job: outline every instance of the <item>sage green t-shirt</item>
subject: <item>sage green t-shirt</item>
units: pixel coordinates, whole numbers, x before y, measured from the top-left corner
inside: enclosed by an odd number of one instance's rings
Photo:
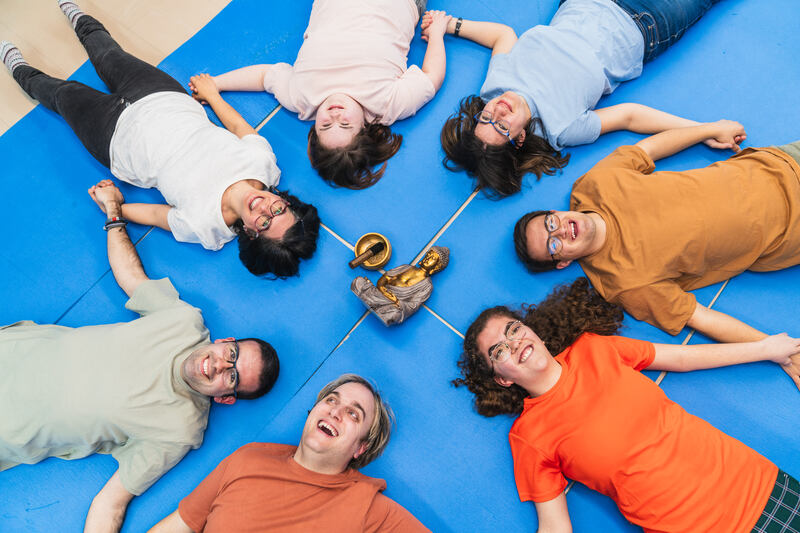
[[[201,445],[209,408],[209,398],[192,390],[180,376],[180,365],[194,349],[209,343],[209,335],[199,310],[183,302],[168,279],[142,282],[125,306],[142,316],[130,322],[77,328],[21,322],[0,328],[0,404],[4,413],[0,417],[0,472],[21,463],[32,464],[52,456],[67,459],[81,458],[93,453],[110,453],[118,461],[121,483],[133,495],[141,494],[190,450]]]

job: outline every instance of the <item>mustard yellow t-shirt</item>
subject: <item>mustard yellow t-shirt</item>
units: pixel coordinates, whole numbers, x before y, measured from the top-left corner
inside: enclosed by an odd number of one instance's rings
[[[775,148],[749,148],[729,159],[704,168],[678,172],[666,171],[654,172],[654,161],[637,146],[623,146],[602,160],[574,184],[571,199],[571,210],[598,213],[606,223],[606,242],[599,251],[579,261],[594,286],[606,300],[622,305],[635,318],[649,322],[674,335],[683,328],[695,310],[696,298],[687,291],[725,280],[746,270],[763,271],[777,270],[800,263],[800,167],[789,155]]]

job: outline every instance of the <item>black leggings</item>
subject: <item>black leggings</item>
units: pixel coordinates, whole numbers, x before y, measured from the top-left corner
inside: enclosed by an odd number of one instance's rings
[[[118,45],[99,21],[87,15],[83,15],[78,20],[75,30],[99,76],[112,94],[106,94],[76,81],[66,81],[54,78],[30,66],[22,65],[14,69],[14,78],[26,93],[46,107],[62,116],[91,154],[106,167],[110,167],[110,144],[119,116],[127,106],[148,95],[165,91],[187,93],[179,82],[159,69],[127,53]]]

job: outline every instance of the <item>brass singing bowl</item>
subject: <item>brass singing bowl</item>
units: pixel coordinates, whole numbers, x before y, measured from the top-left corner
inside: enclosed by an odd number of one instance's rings
[[[385,247],[382,251],[370,258],[359,266],[371,270],[378,270],[387,264],[391,256],[391,245],[387,238],[381,234],[372,232],[365,234],[359,238],[355,245],[355,257],[359,256],[371,246],[379,242],[383,242]]]

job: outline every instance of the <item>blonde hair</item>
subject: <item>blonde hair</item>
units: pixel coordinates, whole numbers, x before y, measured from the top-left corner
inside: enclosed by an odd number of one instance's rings
[[[359,469],[365,466],[381,455],[389,441],[392,427],[395,421],[394,415],[389,405],[384,402],[376,387],[364,378],[355,374],[344,374],[335,380],[327,384],[318,394],[316,401],[317,404],[339,387],[347,383],[356,383],[365,387],[373,395],[375,415],[366,437],[363,442],[367,444],[365,451],[356,458],[352,459],[348,465],[349,468]]]

